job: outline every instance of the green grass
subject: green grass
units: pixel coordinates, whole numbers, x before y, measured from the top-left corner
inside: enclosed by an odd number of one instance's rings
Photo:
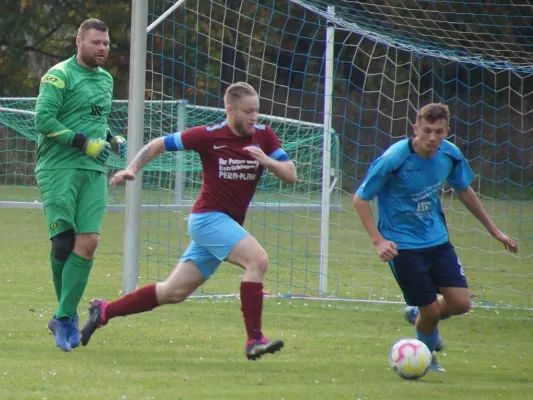
[[[264,325],[266,334],[273,338],[283,338],[288,346],[280,353],[251,363],[243,357],[244,332],[239,301],[235,299],[193,299],[181,305],[164,307],[149,313],[114,320],[95,335],[90,345],[67,354],[57,350],[45,325],[56,306],[48,262],[49,247],[42,210],[0,210],[0,244],[1,248],[0,291],[2,353],[0,367],[0,400],[63,399],[287,399],[400,399],[426,398],[495,399],[528,398],[533,382],[533,367],[528,356],[533,350],[529,335],[533,328],[533,311],[525,310],[476,308],[468,315],[444,321],[440,329],[448,347],[440,361],[448,371],[444,374],[431,373],[418,382],[402,381],[388,367],[387,353],[393,342],[400,337],[413,336],[414,332],[401,316],[401,305],[394,305],[298,299],[269,299],[265,300]],[[319,215],[315,213],[278,213],[253,211],[247,226],[266,245],[272,263],[266,287],[274,293],[296,292],[317,293]],[[521,306],[530,304],[533,286],[531,276],[531,210],[515,208],[512,204],[486,203],[492,215],[506,214],[501,220],[511,235],[522,239],[520,257],[486,253],[478,250],[460,251],[478,300]],[[330,288],[338,281],[338,294],[350,298],[400,300],[387,268],[378,262],[353,215],[346,212],[332,215]],[[141,285],[165,276],[186,243],[186,213],[142,213],[143,224],[142,245]],[[93,297],[116,298],[121,288],[123,237],[123,216],[119,213],[107,213],[92,275],[80,311],[84,322],[86,302]],[[496,249],[489,239],[473,231],[479,224],[458,212],[449,214],[455,240],[465,248],[475,246],[490,250]],[[204,292],[231,293],[237,292],[241,271],[224,263]],[[446,205],[462,212],[461,206],[453,202]]]

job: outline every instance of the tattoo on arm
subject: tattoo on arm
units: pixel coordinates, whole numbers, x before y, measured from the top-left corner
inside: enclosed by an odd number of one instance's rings
[[[156,155],[151,153],[152,147],[150,142],[141,149],[134,159],[130,164],[129,169],[133,170],[135,174],[136,174],[146,166],[150,161],[154,159]]]

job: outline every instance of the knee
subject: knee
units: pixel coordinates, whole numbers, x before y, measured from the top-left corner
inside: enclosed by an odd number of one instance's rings
[[[420,307],[420,319],[423,323],[428,324],[432,324],[437,325],[439,321],[440,317],[440,308],[438,302],[434,302],[433,304],[423,307]]]
[[[161,304],[175,304],[180,303],[186,300],[190,296],[191,292],[182,287],[172,286],[169,281],[163,281],[160,285],[157,295],[158,295],[158,302]]]
[[[75,235],[73,231],[69,230],[70,231],[63,232],[55,236],[51,240],[51,253],[52,257],[59,261],[66,261],[73,249],[75,244]]]
[[[269,264],[268,256],[265,250],[264,249],[260,249],[253,257],[249,262],[248,264],[248,268],[263,274],[267,271]]]
[[[462,300],[457,300],[452,303],[448,302],[448,310],[449,314],[454,315],[459,315],[464,314],[470,311],[471,307],[471,304],[470,299],[460,299]]]
[[[76,238],[74,247],[74,251],[79,255],[84,258],[91,259],[93,258],[99,243],[99,234],[80,234],[75,236]]]
[[[423,315],[421,312],[419,320],[424,324],[434,325],[436,326],[439,322],[440,318],[440,314],[437,310],[437,312],[424,313]]]

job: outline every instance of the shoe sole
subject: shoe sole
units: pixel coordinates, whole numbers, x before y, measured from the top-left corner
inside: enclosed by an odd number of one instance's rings
[[[284,347],[284,343],[281,341],[276,341],[271,343],[259,346],[254,347],[253,353],[247,353],[247,359],[254,361],[259,359],[262,355],[267,354],[272,354],[279,351]]]

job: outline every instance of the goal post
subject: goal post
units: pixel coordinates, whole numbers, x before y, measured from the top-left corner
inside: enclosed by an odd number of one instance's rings
[[[129,164],[143,146],[144,136],[145,108],[144,108],[146,64],[146,53],[147,45],[146,34],[148,14],[148,3],[144,0],[133,0],[132,6],[131,27],[130,61],[128,122],[127,139],[128,143],[127,160]],[[124,234],[123,265],[123,277],[122,292],[127,293],[136,289],[138,284],[140,257],[140,240],[142,189],[142,178],[126,182],[126,192]]]

